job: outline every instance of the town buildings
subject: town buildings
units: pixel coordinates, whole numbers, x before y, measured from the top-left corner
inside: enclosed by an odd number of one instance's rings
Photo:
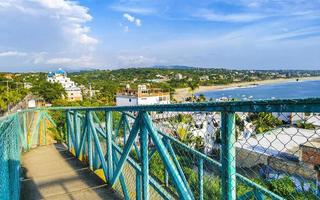
[[[49,72],[47,76],[47,81],[53,83],[60,83],[65,90],[67,94],[67,95],[65,98],[70,101],[81,101],[82,99],[82,94],[81,89],[73,82],[75,81],[69,80],[71,79],[67,77],[67,73],[63,70],[60,67],[57,71],[53,72]]]
[[[179,80],[183,79],[183,75],[179,73],[178,73],[176,74],[175,75],[175,79]]]
[[[170,102],[170,93],[166,92],[164,92],[160,89],[156,88],[149,88],[145,85],[138,85],[138,89],[137,90],[131,89],[129,85],[128,84],[124,90],[117,93],[116,98],[116,105],[119,106],[127,106],[144,105],[165,104],[169,104]]]

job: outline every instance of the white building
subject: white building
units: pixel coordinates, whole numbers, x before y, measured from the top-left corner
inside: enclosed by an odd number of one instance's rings
[[[26,81],[23,85],[25,89],[31,89],[32,88],[32,84],[27,82]]]
[[[148,89],[146,85],[139,85],[137,90],[129,89],[131,88],[128,84],[125,90],[118,93],[117,92],[116,99],[116,105],[119,106],[127,106],[146,105],[165,104],[169,104],[170,102],[170,94],[162,91],[161,89]]]
[[[183,79],[183,75],[179,73],[177,74],[175,74],[175,79],[179,80]]]
[[[82,93],[80,88],[76,86],[76,84],[71,80],[67,77],[67,73],[63,70],[60,67],[59,70],[58,70],[54,72],[49,72],[47,77],[47,81],[53,83],[59,83],[62,85],[65,90],[67,94],[67,97],[66,97],[69,101],[73,101],[82,100]]]
[[[207,76],[201,76],[200,79],[202,81],[208,81],[209,80],[209,76],[205,75]]]

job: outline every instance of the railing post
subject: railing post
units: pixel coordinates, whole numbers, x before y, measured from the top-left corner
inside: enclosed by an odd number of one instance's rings
[[[221,145],[220,158],[222,166],[221,169],[221,174],[222,196],[222,200],[236,200],[236,172],[235,137],[235,113],[227,112],[221,112]]]
[[[265,199],[264,194],[259,191],[260,190],[254,190],[254,198],[257,200],[264,200]]]
[[[203,200],[203,160],[201,157],[198,161],[198,188],[199,196],[199,200]]]
[[[75,145],[74,145],[76,157],[78,158],[80,156],[76,153],[78,153],[78,150],[80,142],[79,124],[78,116],[78,112],[76,111],[74,111],[74,121],[73,119],[74,125],[73,123],[74,127],[75,143]]]
[[[139,172],[137,170],[136,172],[136,200],[141,200],[141,176]]]
[[[87,111],[86,113],[87,127],[87,136],[88,152],[89,167],[92,171],[93,169],[93,154],[92,149],[93,151],[92,146],[92,132],[91,134],[92,130],[90,129],[94,128],[90,123],[91,111]]]
[[[28,149],[28,134],[27,119],[27,114],[25,113],[23,113],[23,129],[24,141],[22,141],[23,147],[24,147],[24,151],[27,151]]]
[[[46,129],[47,131],[46,125],[46,121],[47,123],[45,116],[44,118],[44,114],[42,118],[43,122],[42,128],[43,128],[42,132],[43,138],[43,144],[46,145],[47,145],[47,138],[45,137],[47,136],[46,132],[47,134]]]
[[[141,166],[142,172],[142,199],[144,200],[148,200],[149,198],[149,165],[148,146],[148,131],[144,122],[144,121],[141,120],[141,124],[140,139],[141,160],[142,168]]]
[[[126,142],[126,129],[127,131],[126,127],[127,129],[126,124],[126,120],[125,122],[126,119],[123,120],[123,143],[125,146]],[[126,117],[124,114],[124,118]]]
[[[66,125],[67,123],[67,138],[68,146],[68,150],[71,151],[72,144],[71,137],[71,127],[70,120],[71,122],[70,115],[70,110],[67,110],[66,113],[66,120],[67,118],[66,122],[67,121]]]
[[[106,147],[107,161],[108,177],[106,178],[109,183],[113,177],[113,169],[112,144],[112,112],[110,111],[106,111],[105,113],[106,135]]]

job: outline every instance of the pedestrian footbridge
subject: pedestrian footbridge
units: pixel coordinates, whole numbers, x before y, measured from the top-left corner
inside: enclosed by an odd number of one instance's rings
[[[96,200],[103,199],[122,199],[115,191],[108,187],[108,185],[89,169],[86,165],[75,158],[63,144],[51,144],[49,145],[43,146],[36,148],[25,154],[23,154],[21,162],[23,177],[21,181],[21,199],[55,199],[59,200],[84,199]]]
[[[320,138],[319,124],[320,99],[283,100],[228,102],[119,107],[56,107],[25,110],[0,118],[0,200],[25,199],[168,199],[232,199],[318,199],[318,168],[320,157],[317,142]],[[257,130],[248,137],[244,137],[250,129],[246,128],[249,121]],[[285,127],[292,127],[287,135]],[[281,139],[277,138],[281,131]],[[283,118],[289,116],[287,121]]]

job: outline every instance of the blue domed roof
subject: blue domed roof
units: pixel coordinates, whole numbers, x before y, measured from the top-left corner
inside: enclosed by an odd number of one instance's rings
[[[54,75],[54,73],[53,72],[49,72],[48,75],[48,77],[53,77]]]
[[[59,74],[66,74],[66,72],[60,68],[54,73]]]

